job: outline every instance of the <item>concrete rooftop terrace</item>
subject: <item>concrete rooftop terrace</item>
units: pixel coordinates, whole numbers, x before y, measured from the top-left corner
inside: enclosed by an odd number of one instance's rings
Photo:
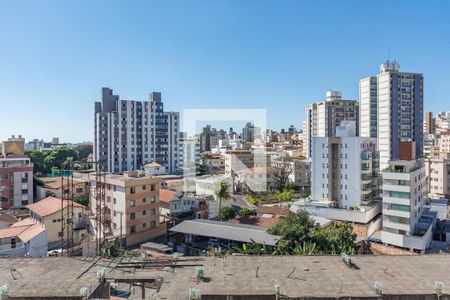
[[[199,288],[203,299],[225,299],[224,295],[247,295],[246,299],[274,299],[274,284],[280,285],[282,294],[288,298],[303,299],[334,299],[342,297],[349,299],[381,299],[373,288],[375,280],[384,285],[383,299],[437,299],[434,281],[442,281],[444,285],[440,299],[450,299],[450,255],[427,255],[423,256],[357,256],[351,257],[356,267],[350,268],[344,264],[339,256],[228,256],[224,258],[212,257],[186,257],[177,259],[177,264],[187,264],[195,262],[204,266],[206,280],[198,282],[195,277],[195,266],[167,268],[116,268],[120,259],[111,260],[92,258],[44,258],[0,259],[0,284],[7,282],[10,286],[10,296],[15,297],[42,297],[79,296],[81,287],[89,287],[93,292],[98,285],[96,273],[102,266],[107,268],[106,278],[152,278],[160,276],[163,282],[159,290],[146,288],[146,299],[187,299],[188,288]],[[130,298],[139,299],[141,295],[140,288],[134,288]],[[122,284],[118,287],[128,291],[129,287]]]

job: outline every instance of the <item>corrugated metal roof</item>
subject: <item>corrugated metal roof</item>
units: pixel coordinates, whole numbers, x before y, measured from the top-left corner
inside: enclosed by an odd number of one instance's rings
[[[280,238],[279,236],[268,234],[265,228],[257,226],[242,224],[237,224],[228,222],[198,219],[196,220],[188,220],[184,221],[168,230],[175,232],[204,236],[249,243],[253,241],[257,243],[274,246]]]

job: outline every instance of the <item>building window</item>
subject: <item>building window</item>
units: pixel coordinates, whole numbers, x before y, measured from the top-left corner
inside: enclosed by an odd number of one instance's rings
[[[116,198],[113,198],[113,204],[116,204]]]
[[[132,234],[136,232],[136,228],[134,225],[130,227],[130,233]]]
[[[155,203],[156,201],[156,197],[154,196],[152,197],[151,198],[151,203]]]
[[[130,192],[131,194],[135,194],[136,190],[135,191],[135,187],[130,187]]]
[[[151,186],[151,191],[155,191],[156,190],[156,186],[157,185],[153,184]]]
[[[156,210],[155,209],[151,209],[151,215],[155,215],[156,214]]]
[[[135,205],[135,200],[131,200],[129,201],[130,207],[134,207]]]
[[[12,238],[11,241],[11,247],[12,249],[16,248],[16,238]]]
[[[135,213],[130,213],[130,219],[133,220],[135,219]]]
[[[146,215],[146,210],[143,210],[142,213],[142,215]]]
[[[146,227],[146,223],[144,222],[142,225],[143,229],[144,228]]]
[[[146,185],[143,185],[142,188],[144,190],[146,190]]]
[[[146,198],[144,198],[141,200],[145,203],[146,202]]]
[[[151,228],[155,228],[156,226],[156,221],[151,221],[150,226]]]

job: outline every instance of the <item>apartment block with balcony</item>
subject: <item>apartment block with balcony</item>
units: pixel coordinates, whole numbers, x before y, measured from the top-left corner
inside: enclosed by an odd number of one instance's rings
[[[17,138],[13,137],[2,143],[2,152],[0,156],[0,203],[2,209],[19,208],[25,207],[27,205],[33,203],[33,165],[28,157],[24,155],[24,138]]]
[[[165,224],[160,223],[159,216],[159,191],[161,183],[161,179],[147,175],[139,171],[127,171],[123,175],[115,174],[107,174],[100,177],[105,190],[105,204],[101,209],[106,213],[106,224],[105,235],[109,236],[122,237],[125,241],[127,246],[135,245],[155,238],[166,234],[166,229]],[[91,208],[93,216],[97,213],[97,204],[95,190],[97,182],[94,174],[89,174],[91,181]]]
[[[394,160],[389,162],[389,166],[382,171],[383,185],[382,183],[383,215],[383,222],[381,234],[381,241],[386,244],[418,251],[424,251],[428,246],[431,241],[433,229],[435,225],[435,217],[425,206],[427,195],[427,180],[424,161],[420,159],[412,159],[408,160]]]
[[[311,199],[307,202],[308,210],[318,216],[334,220],[347,221],[363,226],[369,235],[380,228],[381,203],[379,197],[379,157],[376,148],[376,138],[355,136],[355,127],[353,122],[343,122],[342,126],[338,126],[336,130],[336,137],[313,137],[311,167]]]

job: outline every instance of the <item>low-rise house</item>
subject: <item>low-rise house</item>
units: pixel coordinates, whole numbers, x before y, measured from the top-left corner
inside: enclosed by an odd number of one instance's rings
[[[28,218],[17,222],[8,227],[2,228],[0,230],[0,257],[11,256],[27,256],[38,257],[47,256],[47,232],[43,225],[35,222],[32,218]]]
[[[220,182],[224,181],[232,186],[232,181],[231,177],[226,176],[222,175],[216,175],[212,176],[203,176],[195,178],[195,194],[203,196],[209,196],[208,207],[208,219],[212,219],[218,217],[219,207],[219,199],[216,197],[215,193],[217,189]]]
[[[144,172],[149,175],[154,176],[163,175],[167,174],[167,167],[160,164],[156,162],[151,162],[144,165]]]
[[[208,200],[208,196],[187,195],[173,191],[162,189],[160,189],[160,200],[161,204],[160,213],[167,217],[189,217],[190,214],[194,218],[208,218],[208,206],[207,204]]]
[[[84,178],[78,178],[64,177],[59,176],[55,177],[43,177],[39,178],[43,185],[36,185],[36,199],[40,200],[50,196],[57,198],[62,198],[62,194],[67,195],[73,195],[73,197],[83,197],[87,200],[89,196],[90,184],[89,186],[90,181]]]
[[[204,153],[201,155],[202,165],[205,167],[208,174],[223,174],[225,171],[225,158],[222,154],[216,153]]]
[[[69,226],[65,226],[65,231],[64,234],[61,230],[62,217],[71,214],[73,206],[73,221],[71,218],[63,221],[67,224],[73,222],[74,228],[82,228],[87,221],[85,215],[85,206],[69,200],[64,200],[53,197],[48,197],[27,206],[30,212],[31,219],[45,227],[47,234],[47,238],[49,246],[49,250],[60,246],[61,240],[63,236],[68,236]],[[74,244],[76,244],[87,234],[87,230],[77,230],[74,239]]]
[[[276,181],[274,168],[270,167],[251,167],[253,168],[243,169],[239,171],[234,174],[234,190],[237,192],[241,192],[245,193],[252,192],[259,192],[272,191],[276,189],[277,182]]]

